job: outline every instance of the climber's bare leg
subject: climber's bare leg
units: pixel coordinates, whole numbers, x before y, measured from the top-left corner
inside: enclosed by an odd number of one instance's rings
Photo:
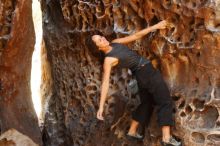
[[[162,139],[164,142],[168,142],[169,141],[171,136],[170,131],[171,127],[170,129],[170,126],[162,126]]]
[[[171,127],[169,126],[163,126],[162,129],[162,135],[163,133],[162,138],[161,144],[164,145],[181,146],[181,144],[182,146],[181,141],[179,141],[174,137],[171,136]]]
[[[130,128],[128,132],[129,135],[135,135],[137,133],[137,129],[139,125],[139,122],[138,122],[134,120],[132,120],[131,123]]]

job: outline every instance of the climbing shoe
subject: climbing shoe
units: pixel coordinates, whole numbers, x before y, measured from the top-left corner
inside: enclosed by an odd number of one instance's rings
[[[174,137],[171,137],[169,141],[170,142],[165,142],[161,141],[161,146],[182,146],[181,142],[177,141]]]
[[[144,137],[141,135],[137,133],[133,135],[129,134],[127,134],[126,137],[130,140],[144,141],[143,140]]]

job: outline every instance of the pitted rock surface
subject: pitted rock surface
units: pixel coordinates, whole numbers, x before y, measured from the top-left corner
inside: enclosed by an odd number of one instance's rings
[[[132,78],[126,69],[114,68],[111,74],[109,97],[105,106],[105,121],[97,121],[96,114],[98,107],[102,74],[102,54],[87,44],[87,39],[99,31],[110,40],[129,35],[154,24],[162,20],[166,20],[172,24],[168,28],[150,33],[141,39],[129,44],[130,48],[151,60],[154,66],[161,71],[171,92],[175,106],[174,112],[176,124],[172,131],[176,137],[182,140],[185,146],[220,146],[220,120],[219,116],[220,104],[220,7],[220,0],[89,0],[46,0],[42,2],[44,41],[42,46],[43,80],[41,89],[43,106],[44,124],[42,133],[44,145],[49,146],[123,146],[139,146],[144,145],[159,146],[161,134],[156,121],[156,114],[153,115],[151,123],[145,132],[145,138],[143,143],[128,140],[125,136],[130,124],[131,114],[140,102],[137,94],[132,93],[128,85]],[[36,143],[41,145],[40,133],[30,96],[30,79],[31,57],[34,46],[34,32],[31,16],[31,1],[0,0],[0,7],[0,129],[1,133],[10,128],[14,128],[29,136]],[[10,143],[10,141],[1,141]]]
[[[0,55],[1,55],[3,50],[5,47],[10,36],[11,28],[12,24],[10,23],[12,23],[12,19],[13,13],[15,9],[15,1],[11,0],[1,0],[0,9]]]
[[[215,146],[219,145],[219,118],[220,78],[219,74],[220,68],[220,0],[149,0],[145,1],[141,0],[93,0],[89,1],[81,0],[55,0],[53,1],[42,2],[42,8],[44,11],[44,38],[50,64],[53,83],[53,96],[50,98],[48,110],[45,117],[45,132],[47,136],[46,143],[49,145],[54,145],[65,144],[77,146],[126,145],[150,145],[155,146],[159,145],[160,134],[160,130],[156,123],[155,113],[148,131],[145,132],[146,136],[143,143],[137,143],[126,140],[125,135],[129,127],[131,117],[131,113],[139,103],[138,94],[132,94],[127,85],[132,78],[128,73],[126,69],[121,70],[117,68],[113,70],[111,75],[109,96],[106,106],[105,116],[106,120],[103,122],[96,120],[96,113],[98,108],[102,69],[101,55],[95,50],[85,43],[88,37],[98,30],[110,40],[117,37],[125,36],[152,25],[162,20],[166,20],[173,24],[168,28],[153,32],[141,39],[129,44],[128,46],[142,55],[150,59],[156,68],[161,71],[168,85],[172,95],[175,106],[174,112],[176,125],[172,132],[181,139],[186,146]]]

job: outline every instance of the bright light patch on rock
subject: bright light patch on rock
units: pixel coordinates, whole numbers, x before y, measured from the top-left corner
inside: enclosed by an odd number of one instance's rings
[[[34,25],[36,38],[35,45],[35,47],[32,58],[32,63],[31,80],[31,84],[32,98],[35,110],[37,115],[40,121],[41,117],[42,108],[41,101],[40,89],[41,79],[41,56],[40,58],[41,50],[42,32],[42,15],[40,7],[40,2],[39,4],[38,0],[33,0],[32,7],[32,13]]]

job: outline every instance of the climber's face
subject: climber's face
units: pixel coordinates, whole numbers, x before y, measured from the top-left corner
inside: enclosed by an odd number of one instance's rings
[[[105,47],[109,46],[109,42],[107,41],[105,37],[98,35],[94,35],[93,34],[92,39],[96,45],[99,49],[100,50],[102,50],[102,48],[107,48]]]

